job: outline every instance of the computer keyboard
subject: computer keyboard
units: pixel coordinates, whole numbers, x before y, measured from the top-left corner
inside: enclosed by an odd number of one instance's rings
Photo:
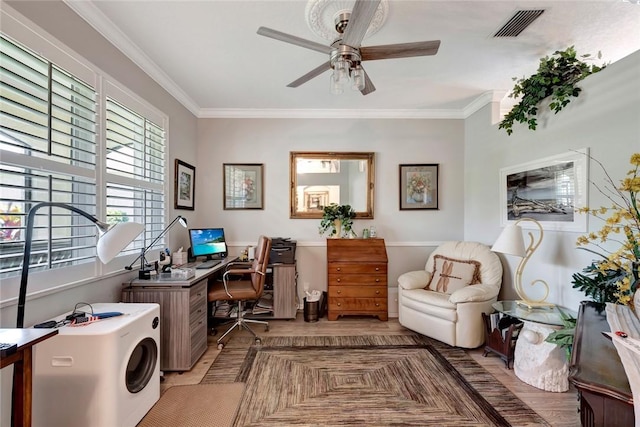
[[[222,262],[221,260],[208,260],[196,265],[195,269],[209,269],[214,267]]]

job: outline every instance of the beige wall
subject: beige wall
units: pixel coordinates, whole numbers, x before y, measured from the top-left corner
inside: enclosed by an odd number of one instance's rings
[[[289,219],[289,151],[371,151],[376,153],[375,175],[375,218],[371,220],[355,220],[354,228],[359,234],[364,227],[376,226],[379,236],[386,240],[389,262],[389,285],[395,287],[398,275],[409,270],[423,268],[426,258],[425,251],[441,241],[463,239],[463,212],[464,208],[463,177],[464,144],[462,120],[318,119],[202,119],[198,123],[197,226],[222,226],[236,253],[248,244],[254,244],[260,234],[276,237],[290,237],[298,242],[297,254],[299,277],[298,286],[301,297],[305,288],[326,290],[326,272],[325,239],[317,231],[320,219]],[[223,210],[222,163],[264,163],[264,210]],[[439,210],[399,211],[399,165],[413,163],[439,163]]]
[[[465,238],[491,244],[500,233],[499,200],[499,169],[567,152],[571,149],[589,148],[591,156],[602,162],[617,184],[630,168],[629,160],[631,153],[640,151],[640,79],[640,52],[636,52],[581,82],[582,93],[558,114],[544,113],[540,116],[540,125],[536,131],[530,131],[523,125],[517,125],[511,137],[494,125],[489,127],[490,105],[465,120]],[[544,279],[552,290],[549,298],[552,302],[576,309],[580,301],[586,299],[583,293],[572,289],[571,276],[590,264],[595,256],[585,251],[576,249],[575,240],[584,233],[546,231],[541,245],[527,265],[522,282],[528,289],[532,280]],[[502,297],[515,298],[511,279],[518,260],[513,257],[502,257],[506,267]],[[591,184],[588,192],[589,206],[596,207],[612,204]],[[591,161],[589,180],[601,186],[605,183],[601,168]],[[590,218],[589,231],[598,231],[602,224]]]

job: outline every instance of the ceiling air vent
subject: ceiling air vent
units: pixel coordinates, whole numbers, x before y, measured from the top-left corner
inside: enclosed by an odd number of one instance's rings
[[[513,17],[499,30],[494,35],[494,37],[516,37],[544,12],[544,10],[522,10],[515,13]]]

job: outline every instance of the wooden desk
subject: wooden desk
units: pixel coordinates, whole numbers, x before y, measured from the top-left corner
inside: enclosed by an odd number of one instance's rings
[[[601,332],[610,330],[604,307],[593,302],[586,301],[581,303],[578,315],[575,337],[572,353],[571,369],[569,380],[578,390],[580,402],[580,416],[582,425],[592,427],[616,426],[623,427],[632,427],[634,423],[633,397],[625,371],[615,346],[608,337],[604,336]]]
[[[52,337],[58,333],[58,329],[41,329],[18,328],[14,329],[0,329],[0,342],[13,343],[17,343],[18,347],[15,353],[0,360],[0,369],[14,364],[12,400],[12,426],[17,427],[22,426],[26,427],[31,426],[32,414],[32,347],[38,343]]]
[[[125,283],[125,287],[122,292],[122,301],[132,303],[158,303],[160,307],[161,322],[160,337],[160,370],[165,371],[185,371],[190,370],[207,349],[207,338],[208,334],[207,319],[207,295],[208,281],[224,271],[228,263],[238,260],[234,256],[225,259],[219,264],[209,269],[196,269],[194,278],[180,280],[164,280],[160,279],[144,280],[138,279]]]

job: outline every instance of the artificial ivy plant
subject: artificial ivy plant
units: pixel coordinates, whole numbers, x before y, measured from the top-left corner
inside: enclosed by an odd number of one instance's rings
[[[606,65],[599,66],[594,64],[588,64],[579,58],[589,59],[591,55],[587,54],[578,57],[573,45],[564,50],[558,50],[552,55],[541,58],[537,73],[527,78],[513,78],[516,83],[512,92],[508,97],[522,99],[515,105],[499,124],[499,129],[505,129],[508,135],[512,135],[514,122],[527,123],[529,129],[535,130],[537,126],[536,116],[540,107],[540,102],[546,98],[551,97],[549,108],[556,114],[564,108],[570,101],[572,97],[577,97],[581,90],[576,84],[587,76],[603,69]],[[602,57],[599,52],[598,58]]]

